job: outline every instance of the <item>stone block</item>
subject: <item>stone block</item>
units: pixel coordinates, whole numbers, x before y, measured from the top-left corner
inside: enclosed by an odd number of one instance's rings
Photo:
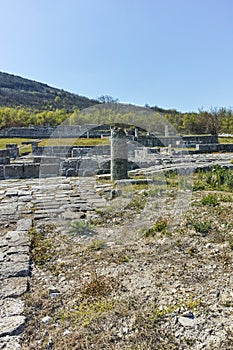
[[[4,166],[2,165],[0,165],[0,180],[5,179],[4,170]]]
[[[9,152],[10,159],[11,158],[16,159],[19,155],[19,149],[17,144],[6,144],[6,148]]]
[[[56,163],[52,164],[41,164],[39,170],[39,177],[50,177],[59,176],[60,174],[60,165]]]
[[[24,165],[22,164],[8,164],[10,165],[5,165],[5,179],[20,179],[24,178],[24,170],[23,172]]]
[[[45,164],[49,164],[60,163],[60,157],[48,156],[35,156],[33,160],[33,163],[42,164],[40,163]]]
[[[0,157],[0,164],[5,165],[6,164],[10,164],[10,157]]]
[[[30,218],[22,218],[24,219],[20,219],[17,223],[17,230],[20,231],[28,231],[32,226],[32,219]]]
[[[1,149],[0,152],[0,157],[9,157],[9,150],[3,149]]]
[[[25,163],[23,169],[23,174],[24,178],[38,178],[39,176],[39,171],[40,165],[35,163]]]

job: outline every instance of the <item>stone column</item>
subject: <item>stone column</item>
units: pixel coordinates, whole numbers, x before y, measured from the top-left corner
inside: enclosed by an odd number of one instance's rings
[[[128,176],[128,157],[127,142],[126,135],[123,129],[119,128],[114,128],[111,132],[111,178],[114,182],[114,180],[126,179]]]
[[[134,134],[134,140],[137,141],[138,139],[138,134],[139,136],[138,129],[139,128],[135,128],[135,133],[134,131],[135,136]]]
[[[34,141],[31,143],[32,147],[32,154],[37,154],[37,151],[39,142],[35,141]]]

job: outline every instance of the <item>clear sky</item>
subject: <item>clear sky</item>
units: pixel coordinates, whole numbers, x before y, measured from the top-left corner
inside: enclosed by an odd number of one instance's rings
[[[233,0],[0,0],[0,70],[49,84],[49,85],[92,98],[107,94],[117,98],[122,102],[140,105],[155,105],[165,108],[174,108],[181,111],[196,111],[200,108],[209,109],[213,107],[233,107]]]

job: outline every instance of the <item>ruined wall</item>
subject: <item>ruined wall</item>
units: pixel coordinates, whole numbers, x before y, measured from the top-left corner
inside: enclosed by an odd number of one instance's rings
[[[85,125],[61,125],[57,127],[46,126],[40,127],[14,127],[0,131],[0,137],[11,137],[30,138],[34,139],[57,138],[77,138],[81,137],[100,138],[103,136],[108,137],[110,136],[110,125],[102,125],[89,124]],[[157,147],[172,145],[172,147],[179,146],[180,142],[184,145],[191,147],[195,147],[196,144],[207,144],[218,143],[218,139],[217,135],[198,135],[176,136],[162,136],[157,137],[153,135],[139,135],[136,141],[147,147]],[[136,136],[129,132],[128,135],[128,139],[132,139]]]
[[[173,147],[195,147],[197,143],[198,144],[216,144],[218,143],[218,139],[217,135],[201,135],[197,136],[193,135],[183,136],[166,136],[156,137],[152,135],[146,136],[147,135],[143,136],[139,136],[137,142],[147,147],[166,147],[170,145]]]
[[[60,163],[50,163],[46,164],[30,163],[12,163],[14,164],[0,165],[0,180],[7,179],[17,179],[34,178],[51,177],[56,176],[60,176]]]
[[[65,157],[69,158],[70,157],[77,157],[82,156],[91,152],[92,154],[105,155],[110,155],[110,147],[109,145],[89,146],[88,147],[84,146],[38,146],[38,143],[33,143],[32,148],[32,154],[35,156],[42,156],[40,155],[46,156]]]
[[[0,131],[0,137],[11,137],[30,138],[43,139],[52,137],[53,138],[74,138],[83,137],[100,138],[103,132],[108,131],[95,125],[86,125],[79,126],[73,125],[74,126],[65,125],[61,125],[57,127],[46,126],[38,127],[14,127]],[[110,130],[109,133],[110,136]]]
[[[233,152],[233,144],[197,144],[196,146],[196,150],[203,153],[221,152]]]

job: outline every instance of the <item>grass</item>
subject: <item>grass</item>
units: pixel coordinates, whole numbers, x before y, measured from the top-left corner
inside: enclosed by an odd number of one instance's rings
[[[90,302],[84,301],[74,306],[74,310],[72,311],[68,311],[68,312],[65,310],[60,312],[59,316],[59,320],[63,322],[65,321],[71,322],[69,323],[77,322],[77,317],[82,327],[86,327],[92,322],[101,318],[102,315],[114,309],[115,305],[114,301],[111,301],[104,299],[101,300],[99,300]]]
[[[110,143],[109,139],[103,138],[104,139],[97,138],[93,139],[81,138],[49,138],[51,139],[46,139],[42,140],[39,144],[39,146],[93,146],[110,145]],[[0,149],[4,149],[6,148],[6,144],[17,144],[19,147],[19,151],[20,155],[31,153],[31,145],[23,145],[23,142],[35,141],[35,139],[27,138],[0,138]]]
[[[18,146],[22,146],[22,143],[25,142],[33,141],[33,139],[21,138],[0,138],[0,149],[4,149],[6,148],[6,144],[17,144]]]
[[[221,144],[227,144],[225,143],[229,144],[233,144],[233,137],[218,137],[218,142]]]
[[[49,138],[51,139],[46,139],[42,140],[39,144],[39,146],[93,146],[110,145],[110,143],[109,139],[93,138]]]
[[[0,138],[0,149],[6,149],[6,144],[17,144],[19,148],[19,152],[20,156],[24,156],[22,155],[27,154],[31,153],[31,145],[23,145],[23,142],[26,142],[33,141],[33,139],[21,138]]]
[[[89,244],[88,248],[95,251],[101,250],[105,248],[106,246],[106,241],[102,240],[94,240]]]
[[[201,170],[199,170],[197,175],[196,175],[193,189],[196,190],[213,190],[224,191],[233,192],[233,170],[222,167],[218,165],[217,165],[212,168],[212,170],[205,172]]]
[[[152,316],[153,319],[156,320],[163,317],[164,316],[172,313],[177,310],[181,308],[194,311],[201,303],[201,300],[199,299],[194,299],[192,295],[187,299],[185,300],[179,300],[175,303],[171,305],[166,305],[161,308],[156,303],[154,306]]]
[[[31,258],[33,262],[37,265],[41,267],[44,266],[51,261],[54,256],[54,252],[55,253],[51,239],[47,237],[47,232],[50,228],[46,226],[45,226],[39,230],[35,230],[33,227],[29,232],[29,234],[31,238]]]

